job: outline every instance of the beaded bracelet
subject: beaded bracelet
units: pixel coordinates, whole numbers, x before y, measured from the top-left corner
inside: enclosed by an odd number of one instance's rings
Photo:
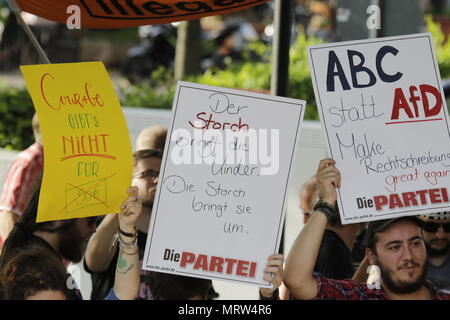
[[[137,246],[137,234],[135,237],[131,242],[127,242],[123,240],[121,236],[119,231],[117,231],[114,235],[112,239],[112,240],[109,252],[110,250],[111,252],[111,248],[115,246],[116,242],[118,241],[120,245],[128,249],[130,249],[136,246]]]

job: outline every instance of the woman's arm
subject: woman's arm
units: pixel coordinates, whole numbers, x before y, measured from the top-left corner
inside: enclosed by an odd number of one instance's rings
[[[114,288],[115,295],[121,300],[132,300],[137,298],[140,284],[139,249],[137,243],[137,230],[135,227],[135,223],[142,210],[142,204],[138,197],[138,187],[132,187],[127,191],[131,194],[124,202],[121,207],[121,211],[118,216],[120,232],[117,233],[115,237],[118,237],[119,245],[119,254],[116,269]]]

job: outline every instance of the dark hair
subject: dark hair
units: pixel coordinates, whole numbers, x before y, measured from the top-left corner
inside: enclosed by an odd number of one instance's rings
[[[40,191],[39,187],[32,197],[26,209],[14,226],[4,244],[0,260],[0,266],[6,264],[8,260],[12,258],[13,254],[12,253],[15,249],[24,247],[28,239],[35,231],[56,232],[63,230],[69,227],[74,221],[73,219],[68,220],[61,226],[56,228],[52,228],[54,222],[52,221],[48,222],[36,223]]]
[[[376,243],[378,242],[379,238],[376,232],[371,234],[367,234],[367,239],[366,241],[367,245],[366,247],[371,250],[375,255],[376,253]]]
[[[10,300],[22,300],[34,295],[40,291],[49,290],[60,291],[67,297],[67,274],[64,266],[57,256],[48,252],[44,249],[37,246],[34,246],[27,249],[17,249],[13,251],[14,254],[8,262],[0,268],[0,283],[6,291],[7,295]]]
[[[401,221],[413,221],[419,227],[422,238],[423,238],[423,231],[421,227],[421,220],[412,216],[404,216],[402,217],[375,221],[369,222],[365,240],[366,247],[370,249],[376,255],[376,244],[379,239],[378,233],[383,231],[389,226],[394,223]]]
[[[151,272],[149,279],[149,284],[154,300],[185,300],[200,296],[205,300],[208,292],[212,284],[211,280],[183,276],[156,272]]]

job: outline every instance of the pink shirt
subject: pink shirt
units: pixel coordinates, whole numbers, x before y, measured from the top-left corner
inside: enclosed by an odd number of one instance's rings
[[[21,151],[8,170],[3,187],[3,191],[0,198],[0,210],[10,211],[18,215],[22,214],[26,208],[34,193],[37,189],[40,183],[42,177],[43,167],[43,148],[39,143],[35,143],[22,152]]]

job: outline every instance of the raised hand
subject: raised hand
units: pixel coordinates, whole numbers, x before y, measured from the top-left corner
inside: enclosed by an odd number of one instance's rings
[[[142,209],[142,203],[138,196],[138,188],[134,186],[128,189],[126,192],[130,194],[121,205],[121,211],[118,216],[120,229],[126,232],[130,232],[134,230],[135,223],[141,213]]]
[[[279,288],[282,282],[283,270],[283,264],[284,256],[281,254],[274,254],[268,257],[268,261],[266,267],[263,271],[265,275],[264,275],[263,279],[268,282],[272,284],[272,288],[260,288],[260,292],[263,296],[268,298],[272,296],[275,291]]]
[[[319,195],[320,199],[332,205],[334,205],[337,199],[336,188],[340,188],[341,184],[341,176],[339,170],[335,167],[335,163],[336,163],[333,159],[327,158],[320,161],[316,175],[318,185]]]

